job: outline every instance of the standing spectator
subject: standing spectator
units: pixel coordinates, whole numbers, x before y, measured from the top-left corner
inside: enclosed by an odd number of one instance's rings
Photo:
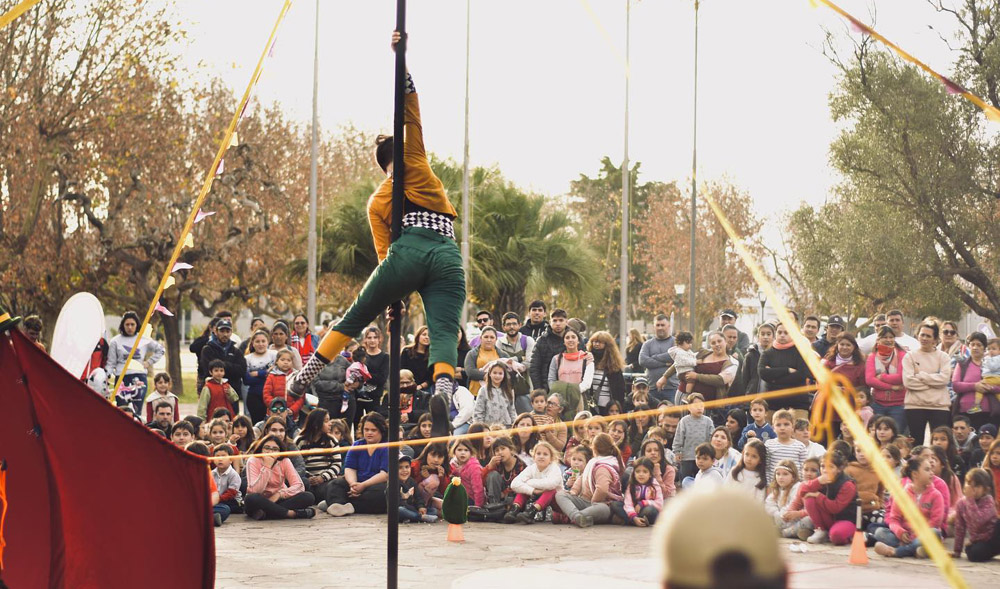
[[[564,309],[556,309],[552,311],[550,323],[537,338],[529,370],[533,387],[548,390],[548,376],[552,358],[563,352],[565,348],[563,337],[568,316]],[[531,307],[533,313],[536,307]],[[533,305],[541,301],[536,301]]]
[[[266,322],[260,317],[253,317],[250,327],[250,333],[253,334],[260,330],[264,330],[266,333]],[[245,339],[247,340],[240,341],[238,345],[240,352],[246,355],[251,348],[251,343],[250,339]]]
[[[809,368],[793,342],[784,325],[778,324],[776,328],[776,339],[771,348],[762,353],[758,368],[760,376],[765,385],[765,391],[773,391],[804,386],[812,376]],[[783,398],[775,401],[778,408],[790,408],[796,418],[808,418],[812,398],[808,392]]]
[[[816,315],[809,315],[803,320],[801,328],[802,333],[809,342],[811,346],[819,341],[818,335],[820,330],[821,321]]]
[[[286,322],[280,320],[275,322],[271,329],[271,344],[268,348],[276,352],[285,349],[295,352],[293,360],[293,370],[297,371],[302,369],[302,362],[301,357],[298,352],[289,344],[290,338],[290,331]]]
[[[843,318],[838,315],[831,315],[828,319],[826,332],[824,338],[816,340],[813,344],[813,348],[821,358],[826,356],[828,351],[837,341],[838,336],[844,331],[845,325]]]
[[[294,315],[293,322],[293,333],[291,337],[290,345],[299,353],[303,366],[309,360],[319,345],[319,337],[311,332],[308,319],[302,314]]]
[[[598,331],[592,335],[588,344],[588,349],[594,360],[594,374],[590,390],[590,394],[601,415],[607,415],[612,401],[618,402],[619,407],[624,407],[626,385],[623,374],[624,365],[619,349],[611,335],[605,331]]]
[[[476,315],[476,320],[477,326],[480,331],[487,327],[493,327],[495,328],[493,316],[491,312],[484,310],[480,310]],[[471,340],[469,342],[470,347],[474,348],[478,346],[480,341],[481,333],[480,335],[475,337]]]
[[[515,403],[518,413],[531,412],[531,405],[529,396],[532,388],[527,370],[530,363],[535,342],[533,338],[520,332],[520,320],[518,314],[511,312],[506,312],[502,318],[502,324],[504,335],[499,338],[496,345],[499,351],[514,359],[525,367],[525,372],[513,375],[513,384],[515,395]]]
[[[486,380],[485,367],[495,360],[508,357],[497,348],[497,333],[494,327],[487,326],[481,331],[479,345],[474,347],[467,355],[465,361],[465,373],[469,379],[469,389],[474,395],[478,395],[482,382]]]
[[[242,343],[249,343],[249,348],[245,354],[246,358],[247,370],[244,378],[246,410],[254,423],[263,420],[266,414],[266,407],[263,397],[264,385],[275,360],[277,352],[268,348],[269,344],[269,336],[267,331],[260,329]]]
[[[519,331],[537,341],[549,327],[549,323],[545,319],[547,309],[545,303],[540,300],[534,300],[529,305],[529,312],[528,319]]]
[[[625,348],[625,363],[624,372],[631,373],[640,372],[642,369],[639,362],[639,357],[642,345],[646,339],[638,329],[632,328],[629,332],[629,336],[627,344]]]
[[[319,407],[327,410],[332,418],[354,414],[351,410],[352,404],[356,409],[356,402],[352,399],[350,394],[345,394],[346,372],[351,363],[344,355],[338,354],[333,360],[322,369],[310,386],[311,393],[317,397]],[[347,403],[347,409],[343,407],[345,399]],[[294,351],[292,356],[298,356]]]
[[[732,309],[725,309],[720,314],[720,331],[728,325],[735,325],[738,316]],[[741,331],[738,330],[738,339],[736,347],[739,349],[742,354],[745,354],[750,344],[749,336]]]
[[[735,326],[730,324],[723,327],[721,331],[726,342],[726,353],[730,355],[737,363],[736,375],[731,382],[728,392],[728,396],[736,396],[743,395],[742,380],[742,374],[745,364],[745,352],[750,350],[749,349],[741,351],[738,346],[738,340],[741,332]]]
[[[413,373],[417,387],[418,393],[430,393],[431,385],[431,372],[429,364],[429,350],[431,345],[428,327],[426,325],[419,328],[415,334],[413,343],[404,347],[402,351],[400,364],[401,368],[409,370]]]
[[[206,374],[200,374],[201,378],[206,378],[208,366],[211,361],[217,359],[222,361],[225,365],[225,377],[232,388],[239,394],[242,390],[243,378],[247,371],[247,364],[246,357],[240,353],[238,348],[232,340],[233,333],[231,319],[223,318],[216,323],[215,332],[201,352],[201,364],[206,368]],[[234,414],[241,412],[238,400],[234,405]]]
[[[919,326],[918,336],[920,347],[909,352],[903,359],[903,384],[906,388],[905,413],[910,435],[919,441],[923,439],[927,425],[932,429],[941,426],[949,426],[950,395],[947,387],[951,378],[951,364],[948,355],[936,348],[939,341],[939,325],[934,321],[926,321]],[[892,322],[890,312],[890,327]]]
[[[764,384],[760,377],[758,370],[760,358],[763,352],[771,348],[774,337],[775,327],[769,323],[764,323],[757,328],[757,342],[749,347],[746,354],[740,376],[742,383],[742,390],[744,395],[754,395],[764,390]]]
[[[941,342],[938,348],[947,354],[955,361],[961,358],[968,357],[968,350],[959,337],[957,322],[949,321],[945,321],[941,323]]]
[[[455,381],[457,386],[467,388],[468,384],[468,378],[464,371],[465,360],[468,354],[471,350],[471,346],[469,345],[465,329],[459,326],[457,357],[455,369]]]
[[[674,338],[670,334],[671,325],[667,316],[663,314],[655,316],[654,325],[654,336],[643,343],[640,350],[639,359],[640,366],[646,369],[646,376],[647,382],[655,384],[673,363],[673,359],[667,351],[675,345]],[[663,388],[650,388],[650,395],[657,403],[664,400],[676,403],[675,397],[678,387],[678,381],[675,376],[671,376]]]
[[[875,316],[873,320],[874,329],[872,333],[862,338],[858,339],[859,348],[863,354],[867,356],[871,354],[874,349],[877,342],[879,332],[883,326],[887,324],[887,317],[883,312]]]
[[[565,404],[562,418],[567,421],[572,420],[574,415],[583,409],[583,402],[582,393],[590,388],[593,382],[594,366],[594,359],[592,355],[581,347],[581,338],[578,332],[568,327],[564,331],[564,352],[551,359],[548,375],[549,390],[561,394]]]
[[[365,358],[364,362],[371,376],[371,380],[364,384],[357,393],[357,405],[358,413],[373,411],[378,407],[384,393],[389,374],[389,366],[390,362],[389,355],[381,349],[382,337],[382,331],[376,326],[369,326],[363,332],[362,343],[365,353]]]
[[[128,311],[122,317],[119,327],[119,333],[109,343],[109,353],[105,369],[113,379],[122,374],[126,375],[118,392],[118,401],[130,403],[135,414],[140,415],[148,388],[148,374],[154,364],[162,358],[165,352],[163,346],[153,339],[138,336],[136,332],[139,325],[139,316],[133,311]],[[138,337],[139,343],[131,364],[126,367],[126,360]]]
[[[969,356],[961,358],[957,361],[953,372],[951,382],[956,398],[956,406],[959,413],[968,414],[975,430],[988,422],[990,418],[990,408],[989,399],[984,396],[980,404],[976,406],[975,399],[977,388],[982,379],[982,362],[986,352],[987,340],[986,336],[980,332],[974,332],[967,337],[967,345]]]
[[[856,390],[866,386],[865,373],[865,359],[860,351],[854,336],[849,333],[842,333],[837,336],[835,344],[831,346],[823,359],[825,366],[833,372],[839,373],[845,376]]]
[[[901,433],[906,427],[904,404],[906,392],[903,382],[902,361],[907,352],[896,344],[895,332],[887,325],[882,325],[877,334],[877,342],[866,363],[866,383],[871,389],[871,406],[876,416],[889,416],[894,420]]]
[[[196,387],[199,392],[204,385],[205,376],[203,376],[207,371],[207,365],[204,365],[201,359],[201,353],[210,338],[214,336],[215,327],[219,320],[218,316],[211,318],[201,335],[195,338],[189,346],[189,351],[195,355],[197,359],[197,376]]]
[[[896,343],[908,352],[918,350],[921,346],[917,339],[905,333],[904,328],[904,322],[903,313],[899,310],[892,310],[887,313],[887,324],[893,329],[896,339]]]
[[[682,385],[684,394],[695,392],[700,393],[705,400],[711,400],[720,399],[725,397],[729,387],[736,375],[737,369],[736,361],[726,352],[726,341],[720,332],[713,332],[708,336],[709,350],[701,350],[698,355],[698,363],[694,370],[684,374]],[[710,413],[712,418],[720,425],[725,424],[725,411],[721,409],[713,409]]]

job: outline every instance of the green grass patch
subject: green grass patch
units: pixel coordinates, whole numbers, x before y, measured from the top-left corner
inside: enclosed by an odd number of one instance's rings
[[[196,374],[182,374],[182,380],[183,392],[178,395],[181,403],[197,403],[198,392],[196,391],[197,378]],[[178,394],[176,390],[174,394]]]

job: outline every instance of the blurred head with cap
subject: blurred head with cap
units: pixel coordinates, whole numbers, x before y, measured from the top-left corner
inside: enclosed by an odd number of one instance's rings
[[[653,547],[654,555],[661,563],[660,580],[664,589],[783,589],[787,587],[787,569],[780,555],[777,535],[772,521],[759,503],[738,490],[721,489],[710,493],[690,493],[681,495],[667,504],[663,514],[657,521]]]

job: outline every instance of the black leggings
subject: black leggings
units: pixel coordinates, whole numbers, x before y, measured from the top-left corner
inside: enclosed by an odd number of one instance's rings
[[[250,516],[261,510],[265,515],[265,519],[284,519],[288,518],[288,512],[309,507],[316,503],[313,495],[308,492],[304,492],[273,502],[259,493],[252,493],[247,495],[244,501],[244,510]]]
[[[264,403],[262,395],[262,392],[248,392],[246,398],[246,409],[250,416],[253,424],[266,420],[267,414],[267,408]]]
[[[905,415],[909,429],[909,434],[915,441],[916,446],[924,444],[925,427],[929,424],[932,432],[934,428],[941,426],[946,426],[950,427],[950,411],[946,410],[911,409],[906,408]]]
[[[974,542],[968,545],[965,549],[967,557],[970,562],[985,562],[1000,554],[1000,525],[995,525],[992,537],[986,541]]]
[[[328,504],[344,504],[351,503],[354,507],[356,513],[375,514],[383,514],[387,512],[387,507],[385,493],[387,486],[385,482],[366,487],[359,497],[348,497],[350,485],[344,477],[333,480],[328,495]]]

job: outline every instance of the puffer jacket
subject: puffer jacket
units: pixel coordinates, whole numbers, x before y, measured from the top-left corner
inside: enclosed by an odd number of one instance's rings
[[[328,365],[324,367],[310,386],[311,393],[318,398],[320,406],[335,404],[343,399],[346,371],[350,364],[344,356],[338,354]]]

